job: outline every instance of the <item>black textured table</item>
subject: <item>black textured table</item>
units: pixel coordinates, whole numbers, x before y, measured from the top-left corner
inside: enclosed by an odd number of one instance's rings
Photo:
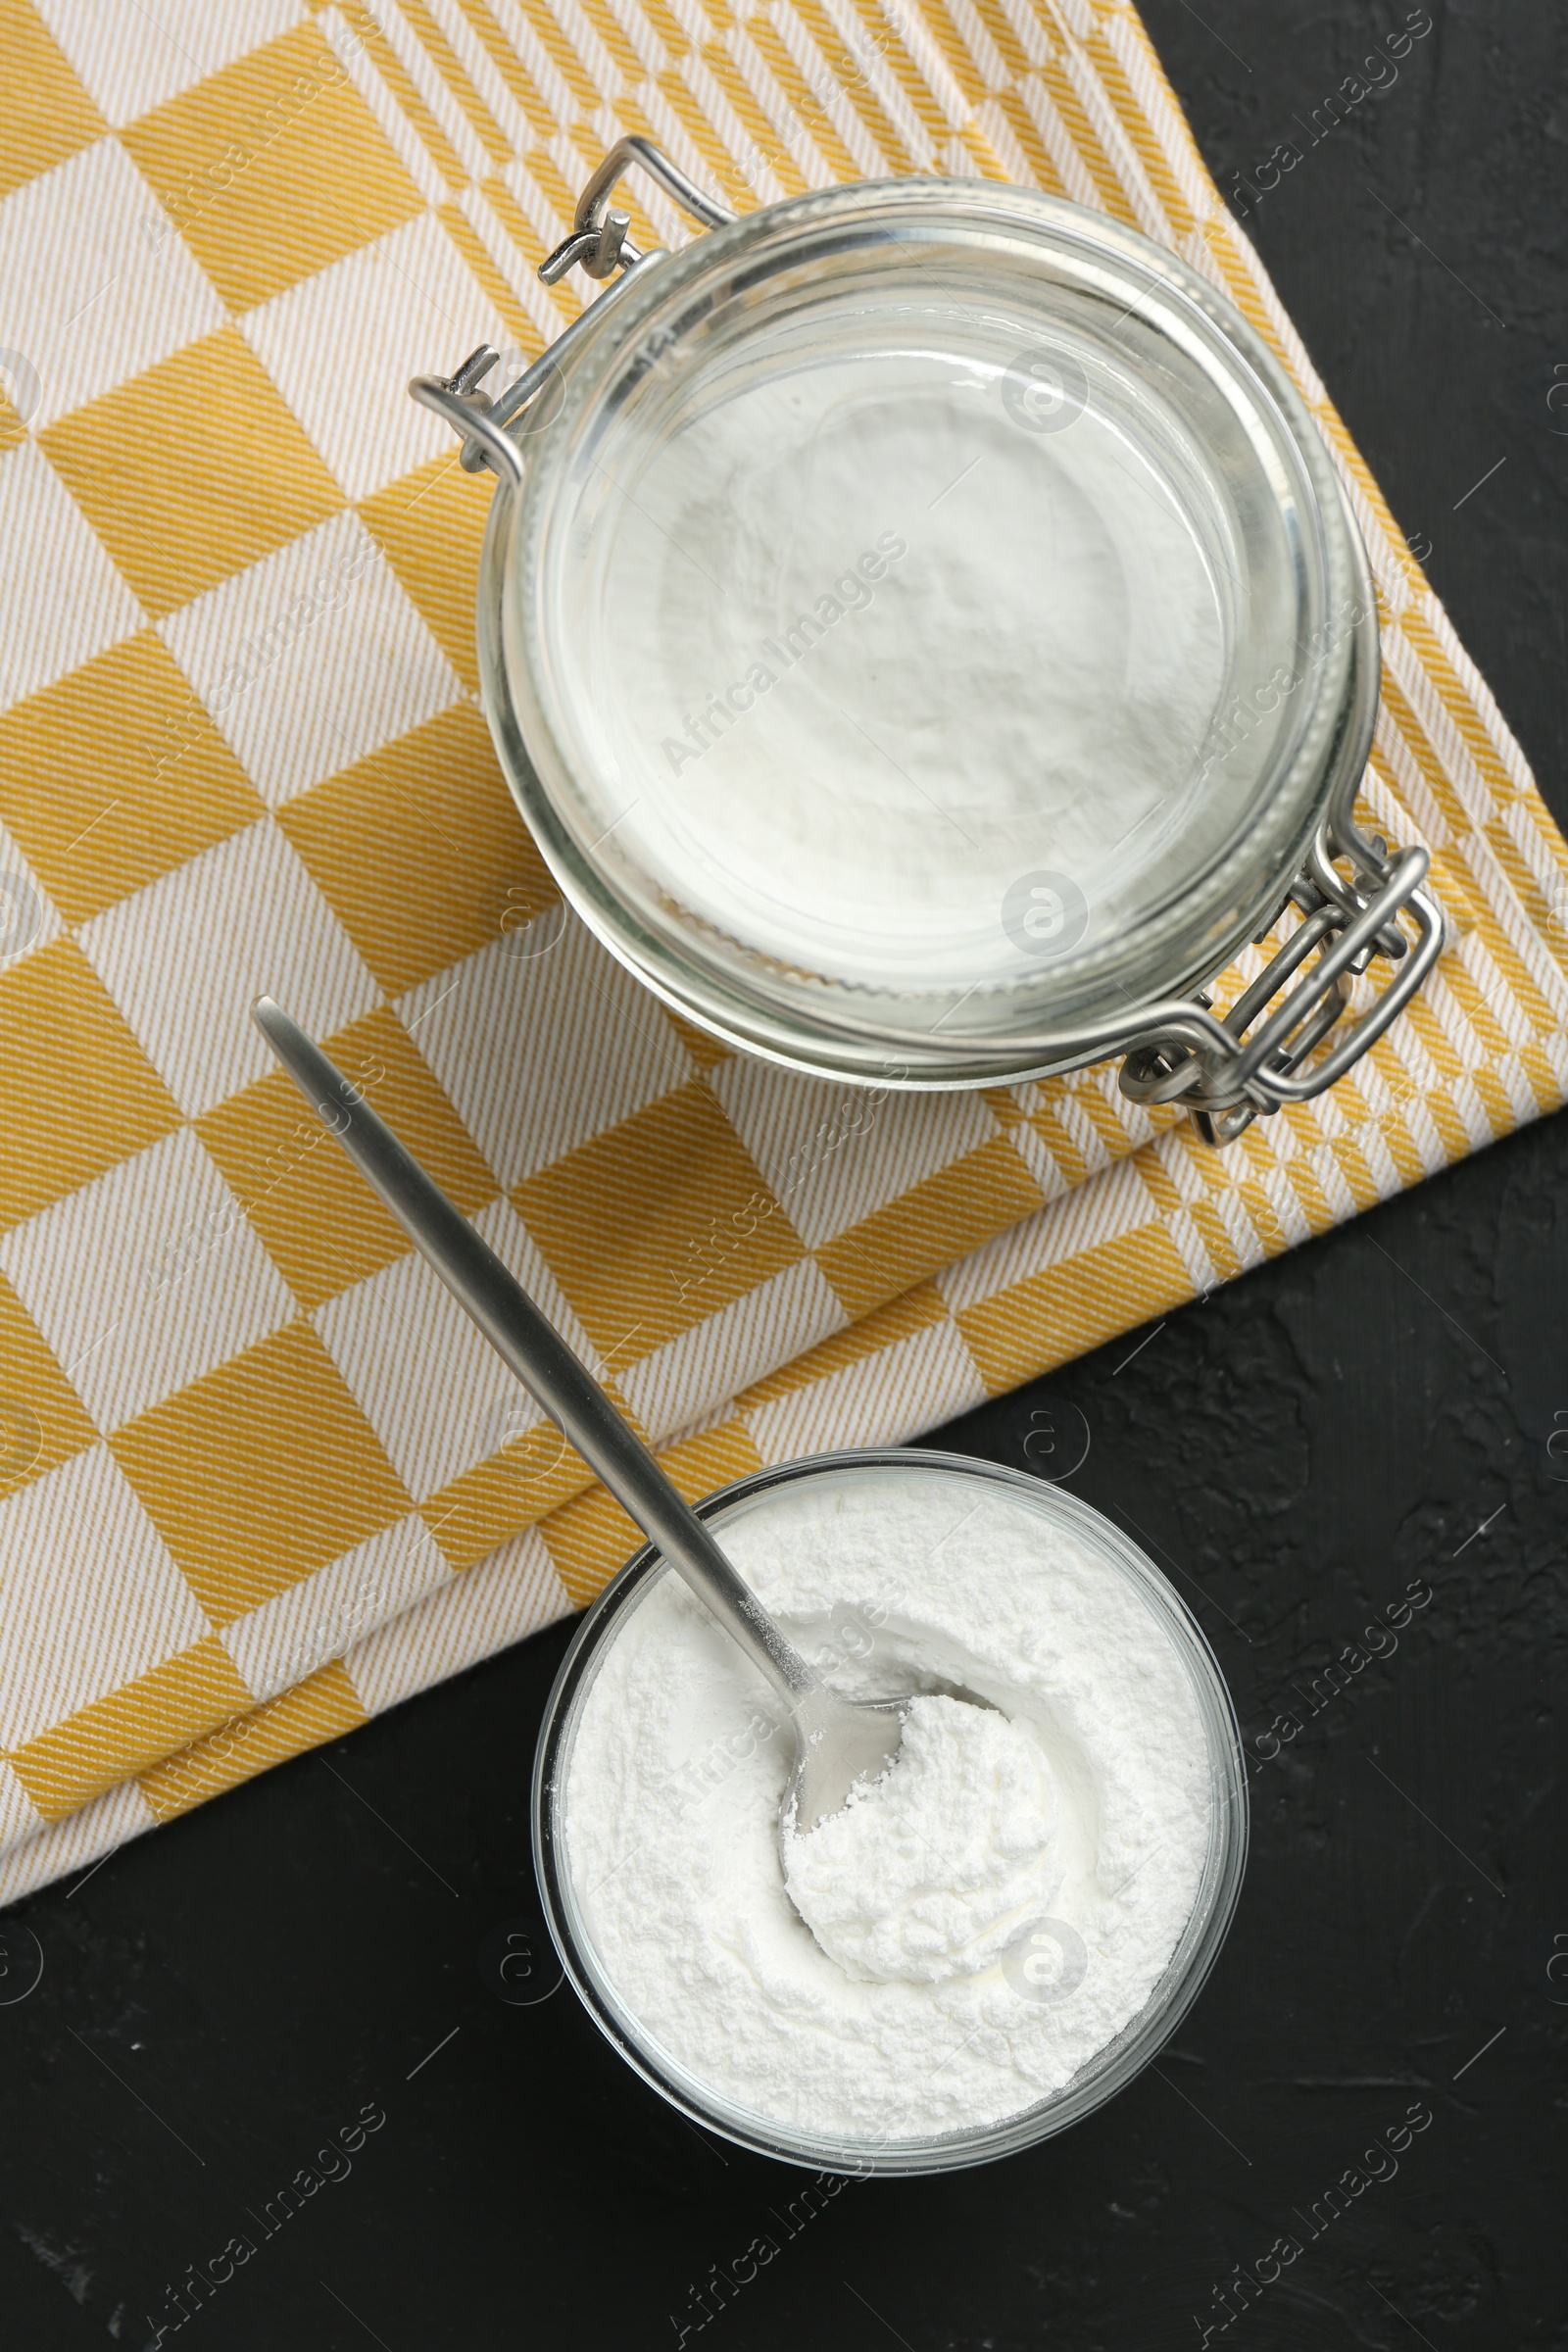
[[[1017,1465],[1083,1413],[1093,1442],[1073,1487],[1142,1539],[1195,1607],[1230,1680],[1252,1755],[1252,1858],[1236,1930],[1178,2041],[1107,2110],[1033,2154],[948,2180],[850,2183],[833,2195],[685,2127],[609,2052],[565,1989],[531,2004],[497,1970],[507,1932],[530,1918],[525,1794],[534,1730],[568,1631],[557,1629],[321,1753],[296,1761],[16,1911],[45,1957],[37,1989],[0,2009],[0,2344],[9,2352],[177,2340],[225,2352],[663,2347],[934,2352],[1157,2352],[1203,2343],[1268,2348],[1565,2346],[1561,2132],[1568,1937],[1568,1786],[1554,1687],[1563,1674],[1568,1485],[1547,1442],[1568,1420],[1568,1123],[1552,1120],[1209,1299],[945,1432],[941,1442]],[[1564,698],[1568,319],[1563,317],[1568,25],[1547,0],[1441,0],[1395,81],[1311,145],[1316,110],[1404,13],[1292,0],[1148,0],[1149,23],[1212,166],[1246,203],[1276,177],[1250,223],[1314,359],[1563,818]],[[1301,154],[1290,172],[1261,171],[1283,141]]]

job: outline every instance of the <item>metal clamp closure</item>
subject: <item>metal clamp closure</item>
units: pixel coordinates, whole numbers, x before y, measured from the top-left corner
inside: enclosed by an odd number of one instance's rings
[[[1226,1014],[1216,1018],[1200,1000],[1202,1024],[1168,1020],[1129,1042],[1120,1077],[1121,1092],[1138,1102],[1182,1102],[1210,1143],[1233,1141],[1256,1117],[1324,1093],[1387,1030],[1423,983],[1444,949],[1446,921],[1435,900],[1421,887],[1430,864],[1427,851],[1414,847],[1391,858],[1385,843],[1361,836],[1344,806],[1354,786],[1351,782],[1323,825],[1287,898],[1303,918]],[[1400,966],[1375,1003],[1322,1059],[1305,1066],[1348,1006],[1346,983],[1379,956]],[[1316,958],[1295,986],[1289,985],[1317,951]],[[1413,940],[1401,929],[1401,916],[1414,926]],[[1348,880],[1337,867],[1336,858],[1350,865]]]
[[[629,216],[610,210],[610,199],[631,166],[638,165],[705,229],[730,224],[738,215],[703,192],[652,140],[632,134],[617,142],[594,172],[578,199],[572,232],[539,265],[538,275],[547,284],[556,284],[572,266],[581,267],[590,277],[601,281],[648,257],[628,240]]]
[[[416,376],[409,384],[410,397],[444,417],[465,439],[461,462],[467,471],[491,470],[512,489],[520,485],[524,467],[515,442],[504,428],[562,381],[562,369],[583,331],[603,317],[602,305],[620,290],[614,285],[580,314],[496,400],[478,387],[501,356],[487,344],[470,353],[451,377]],[[640,249],[628,238],[629,216],[610,211],[610,199],[628,170],[638,165],[705,229],[726,225],[738,216],[703,192],[658,146],[638,134],[617,141],[592,175],[577,203],[572,232],[538,267],[538,277],[553,286],[575,265],[596,280],[612,279],[621,271],[620,286],[637,268],[662,258],[662,248]]]
[[[471,471],[483,463],[512,488],[519,487],[524,474],[520,453],[501,428],[493,401],[477,387],[485,374],[497,364],[500,355],[486,344],[469,354],[450,378],[417,376],[410,380],[409,393],[415,401],[444,417],[465,439],[463,462]],[[472,466],[468,465],[470,451],[476,453]]]

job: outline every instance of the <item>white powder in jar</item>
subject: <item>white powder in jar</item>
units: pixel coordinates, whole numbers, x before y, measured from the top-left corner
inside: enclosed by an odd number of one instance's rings
[[[1213,1795],[1208,1750],[1187,1668],[1165,1627],[1112,1563],[1023,1496],[931,1468],[829,1475],[772,1490],[723,1526],[727,1551],[807,1654],[828,1653],[834,1687],[870,1697],[923,1683],[962,1687],[1000,1711],[994,1717],[934,1697],[911,1710],[908,1756],[849,1813],[796,1843],[806,1896],[837,1957],[812,1935],[784,1886],[777,1815],[792,1759],[791,1733],[769,1689],[674,1576],[665,1574],[620,1625],[584,1701],[562,1790],[566,1862],[590,1949],[641,2033],[722,2101],[771,2123],[840,2140],[911,2138],[995,2124],[1058,2091],[1143,2009],[1190,1918],[1208,1845]],[[939,1791],[966,1788],[979,1818],[942,1821]],[[955,1735],[949,1708],[970,1718]]]
[[[938,325],[899,347],[833,355],[813,346],[682,418],[607,507],[579,554],[585,576],[573,636],[604,802],[593,813],[661,901],[760,953],[842,983],[871,982],[916,993],[1020,983],[1038,967],[1001,919],[1008,887],[1031,868],[1062,873],[1082,895],[1099,937],[1142,871],[1160,878],[1189,817],[1211,722],[1228,675],[1221,572],[1168,472],[1151,457],[1149,417],[1125,416],[1102,368],[1088,404],[1045,432],[1020,400],[1005,339],[988,361],[948,357]]]

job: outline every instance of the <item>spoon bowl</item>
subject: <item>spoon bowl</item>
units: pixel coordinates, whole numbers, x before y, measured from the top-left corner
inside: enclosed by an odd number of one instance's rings
[[[825,1706],[812,1693],[796,1712],[797,1751],[779,1814],[781,1834],[803,1835],[845,1807],[855,1787],[878,1781],[897,1760],[911,1693],[874,1701],[848,1701],[824,1689]]]

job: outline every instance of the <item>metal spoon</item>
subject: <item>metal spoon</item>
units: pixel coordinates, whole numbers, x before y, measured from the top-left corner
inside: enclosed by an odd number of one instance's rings
[[[835,1694],[782,1633],[606,1395],[497,1257],[335,1066],[270,996],[254,1003],[252,1014],[282,1066],[475,1324],[615,1498],[781,1696],[796,1734],[796,1760],[781,1808],[781,1827],[803,1833],[843,1808],[856,1784],[880,1778],[898,1756],[908,1694],[857,1703]]]

